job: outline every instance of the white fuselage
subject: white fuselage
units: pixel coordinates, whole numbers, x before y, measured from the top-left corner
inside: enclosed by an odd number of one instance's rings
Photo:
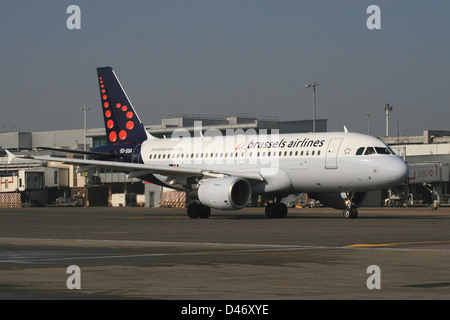
[[[408,168],[405,162],[394,154],[381,140],[367,135],[343,132],[328,132],[326,133],[278,134],[270,135],[246,135],[185,137],[162,139],[149,139],[142,144],[141,155],[144,164],[175,166],[187,168],[199,168],[204,172],[231,172],[230,175],[247,172],[260,174],[264,181],[252,181],[252,193],[277,193],[366,191],[380,189],[400,184],[408,176]],[[186,185],[182,186],[175,179],[170,186],[176,189],[187,190]],[[168,178],[154,175],[163,182]]]

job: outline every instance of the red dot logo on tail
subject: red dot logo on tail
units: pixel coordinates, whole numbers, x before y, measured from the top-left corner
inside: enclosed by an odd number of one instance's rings
[[[125,130],[121,130],[119,133],[119,137],[121,140],[125,140],[127,136],[127,132]]]
[[[134,122],[132,121],[128,121],[126,125],[126,127],[128,130],[132,130],[134,127]]]
[[[116,132],[112,131],[109,135],[109,139],[111,142],[115,142],[117,140],[117,136]]]

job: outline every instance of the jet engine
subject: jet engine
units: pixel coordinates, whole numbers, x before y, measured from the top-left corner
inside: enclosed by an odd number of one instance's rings
[[[348,206],[345,199],[343,199],[341,193],[312,193],[308,195],[309,197],[320,201],[324,206],[331,207],[337,209],[344,209]],[[359,207],[363,205],[366,199],[367,193],[365,192],[353,192],[353,198],[350,194],[349,198],[354,206],[355,207]]]
[[[228,177],[226,178],[216,178],[201,180],[197,190],[198,199],[203,205],[214,208],[224,210],[231,210],[243,208],[247,205],[251,197],[252,191],[251,187],[248,181],[242,178],[236,177]]]

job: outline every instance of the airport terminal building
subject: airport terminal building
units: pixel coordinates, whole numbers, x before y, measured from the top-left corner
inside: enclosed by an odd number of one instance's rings
[[[185,193],[168,190],[135,178],[128,178],[126,174],[112,170],[96,169],[85,172],[78,172],[76,167],[55,162],[42,163],[38,161],[16,158],[13,164],[8,164],[3,150],[7,149],[17,154],[35,154],[74,157],[83,157],[74,153],[63,153],[42,148],[60,148],[70,150],[82,150],[107,144],[105,128],[97,128],[84,130],[71,130],[36,132],[10,132],[0,133],[0,187],[0,206],[50,206],[55,205],[74,206],[149,206],[185,207],[188,200]],[[423,136],[405,137],[381,137],[396,153],[407,161],[411,169],[409,183],[392,190],[382,190],[369,193],[366,206],[421,204],[432,203],[433,192],[439,195],[441,203],[448,204],[449,194],[450,131],[425,130]],[[179,116],[167,116],[160,124],[145,127],[152,135],[162,138],[170,138],[177,129],[194,136],[208,132],[216,132],[222,134],[241,134],[250,130],[257,133],[297,133],[312,132],[312,120],[299,120],[281,121],[276,117],[260,117],[250,114],[238,114],[232,117],[220,116],[184,114]],[[316,124],[316,132],[327,132],[327,119],[317,119]],[[267,199],[256,197],[250,203],[255,206],[263,206]],[[305,195],[293,199],[308,199]]]

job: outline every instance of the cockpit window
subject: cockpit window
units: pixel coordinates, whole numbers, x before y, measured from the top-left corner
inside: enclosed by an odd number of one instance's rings
[[[373,147],[367,147],[366,151],[365,151],[364,155],[368,155],[375,154],[375,151]]]
[[[388,148],[380,147],[375,147],[377,153],[380,154],[390,154],[390,150],[389,152]]]
[[[362,155],[364,151],[365,147],[361,147],[356,151],[356,155]]]
[[[395,154],[392,150],[387,144],[386,147],[361,147],[357,149],[356,154],[357,155],[365,155],[380,154],[384,155]]]
[[[396,155],[396,154],[390,147],[390,146],[385,143],[384,143],[387,148],[390,152],[391,154]]]

